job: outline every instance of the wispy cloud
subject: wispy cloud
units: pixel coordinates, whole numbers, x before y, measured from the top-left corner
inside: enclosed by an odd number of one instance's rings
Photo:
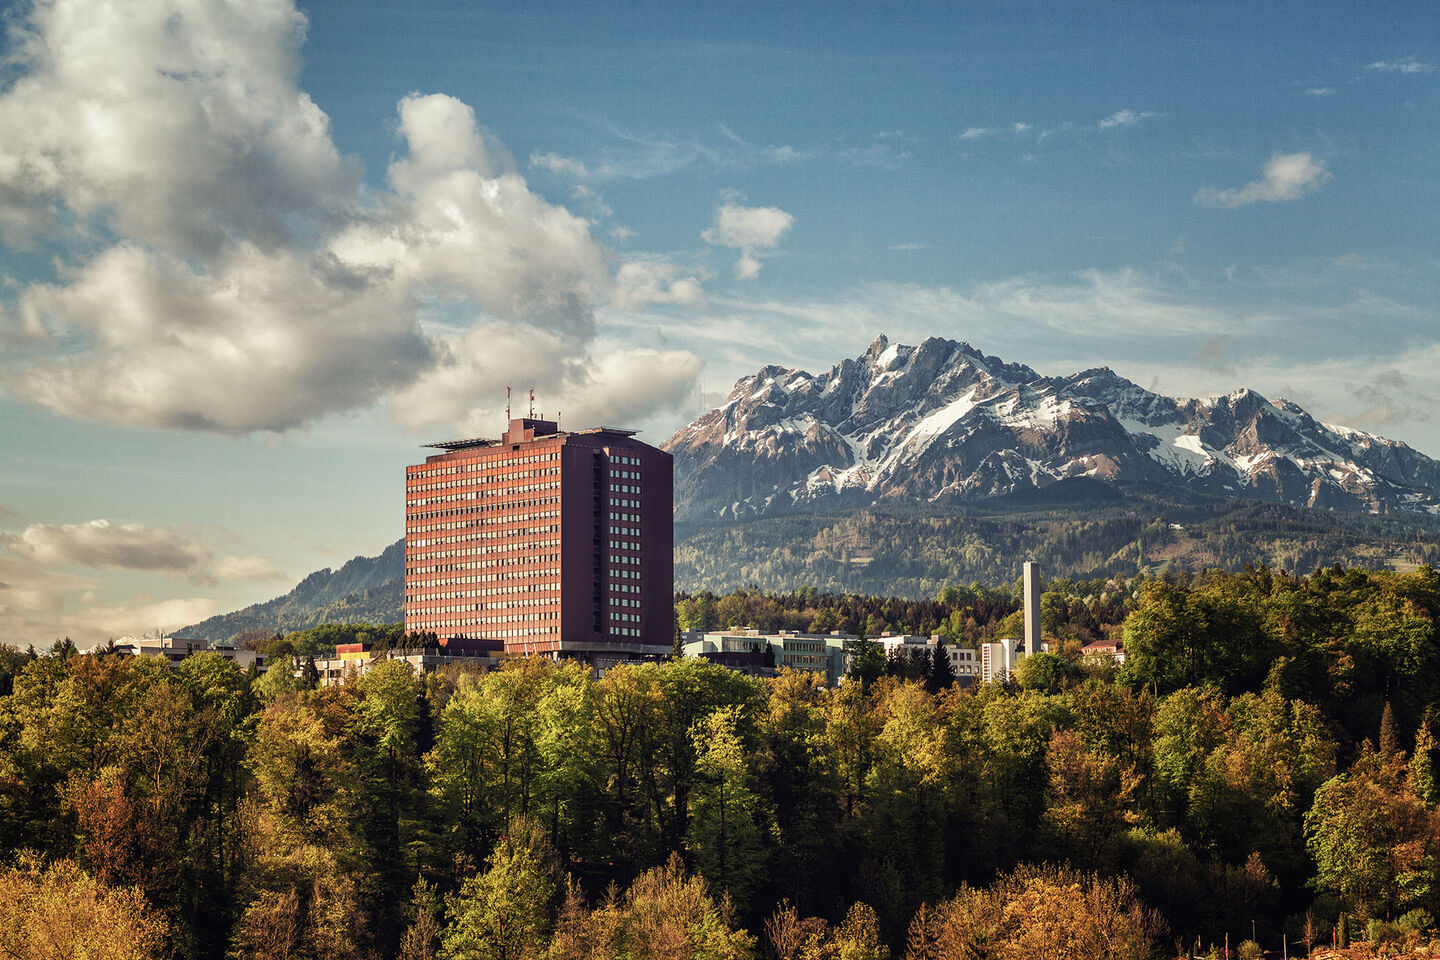
[[[762,145],[752,143],[724,124],[715,124],[714,131],[718,136],[679,137],[662,134],[637,133],[609,123],[599,123],[611,142],[602,146],[595,158],[583,159],[552,152],[534,152],[528,160],[531,168],[569,179],[595,181],[618,180],[643,180],[672,174],[695,166],[706,166],[721,170],[749,170],[764,167],[782,166],[808,159],[812,154],[789,145]]]
[[[1099,121],[1098,128],[1103,130],[1121,127],[1132,127],[1146,120],[1160,115],[1154,111],[1137,111],[1129,109],[1125,109],[1116,112],[1106,118]]]
[[[1161,112],[1124,108],[1093,122],[1082,123],[1071,120],[1066,120],[1040,128],[1030,122],[1016,121],[1007,125],[969,127],[955,138],[962,141],[1003,138],[1031,140],[1037,143],[1042,143],[1062,134],[1090,133],[1133,128],[1146,121],[1163,116]]]
[[[1333,88],[1326,86],[1307,88],[1304,93],[1309,96],[1319,97],[1333,95],[1335,91]]]
[[[1408,75],[1430,73],[1436,71],[1436,65],[1419,61],[1414,56],[1391,60],[1378,60],[1367,65],[1366,69],[1372,71],[1398,73]]]
[[[1194,195],[1195,203],[1232,209],[1258,202],[1279,202],[1296,200],[1318,189],[1333,176],[1325,168],[1324,161],[1314,159],[1310,153],[1274,154],[1264,165],[1261,178],[1238,188],[1203,188]]]

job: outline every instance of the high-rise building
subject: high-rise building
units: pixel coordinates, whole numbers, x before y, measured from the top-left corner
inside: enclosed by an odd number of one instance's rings
[[[442,451],[407,469],[404,619],[407,631],[432,632],[441,636],[502,639],[506,651],[548,655],[653,654],[669,650],[673,638],[672,461],[669,454],[633,438],[634,431],[602,427],[566,433],[554,421],[532,418],[513,419],[500,439],[471,439],[427,445]]]

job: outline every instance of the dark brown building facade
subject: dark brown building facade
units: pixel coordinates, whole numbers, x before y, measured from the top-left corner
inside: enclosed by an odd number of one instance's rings
[[[442,451],[406,469],[405,628],[446,637],[499,638],[507,651],[551,655],[654,654],[670,649],[673,633],[672,464],[670,455],[633,438],[633,431],[602,427],[565,434],[553,421],[519,417],[499,440],[474,439],[429,445]]]

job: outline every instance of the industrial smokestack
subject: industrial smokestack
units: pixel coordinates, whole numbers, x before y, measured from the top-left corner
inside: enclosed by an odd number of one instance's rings
[[[1042,587],[1037,563],[1026,561],[1023,565],[1024,611],[1024,644],[1027,655],[1040,652],[1041,632],[1040,604]]]

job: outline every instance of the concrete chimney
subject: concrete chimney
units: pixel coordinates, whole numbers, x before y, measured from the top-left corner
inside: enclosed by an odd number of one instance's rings
[[[1024,644],[1026,654],[1040,653],[1041,633],[1040,607],[1042,588],[1037,564],[1027,560],[1023,565],[1024,611]]]

